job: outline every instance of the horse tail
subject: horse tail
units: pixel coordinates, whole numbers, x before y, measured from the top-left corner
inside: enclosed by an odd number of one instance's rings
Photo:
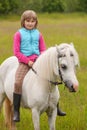
[[[12,119],[13,113],[12,105],[9,99],[6,97],[3,105],[4,113],[5,123],[6,127],[10,128],[8,129],[13,129],[11,128],[15,129],[16,125],[15,127],[15,124]]]
[[[0,78],[0,110],[1,112],[2,105],[5,98],[4,89],[3,83],[1,77]]]

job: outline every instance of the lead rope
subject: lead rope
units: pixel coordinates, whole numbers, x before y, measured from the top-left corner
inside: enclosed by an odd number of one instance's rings
[[[51,85],[50,82],[48,87],[49,89],[48,101],[48,108],[50,106],[50,102],[51,96]]]

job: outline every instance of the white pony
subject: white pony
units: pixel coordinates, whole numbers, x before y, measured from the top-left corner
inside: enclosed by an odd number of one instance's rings
[[[59,100],[59,91],[57,85],[59,80],[63,83],[64,83],[66,87],[68,87],[71,92],[76,92],[78,89],[78,81],[75,74],[75,66],[79,64],[78,54],[77,53],[73,45],[65,43],[63,43],[58,46],[51,47],[44,52],[44,53],[40,55],[36,62],[34,63],[33,67],[26,75],[23,82],[22,91],[22,96],[21,105],[26,108],[30,108],[32,111],[32,117],[34,125],[34,130],[40,130],[39,118],[41,113],[46,112],[48,116],[48,119],[50,130],[55,130],[55,123],[57,112],[57,104]],[[4,61],[1,65],[0,68],[0,108],[5,98],[4,110],[5,108],[5,119],[7,126],[8,124],[11,130],[15,129],[15,124],[12,120],[12,113],[13,93],[14,85],[15,73],[18,66],[18,61],[16,57],[14,56],[12,56]]]

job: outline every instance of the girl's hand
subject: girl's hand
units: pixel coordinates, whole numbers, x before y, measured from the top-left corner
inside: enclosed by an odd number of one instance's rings
[[[32,67],[34,63],[35,62],[29,61],[28,64],[29,67]]]

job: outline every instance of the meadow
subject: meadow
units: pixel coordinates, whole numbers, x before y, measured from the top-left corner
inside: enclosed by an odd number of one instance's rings
[[[69,93],[69,92],[63,85],[59,85],[60,95],[61,95],[60,100],[60,106],[67,114],[65,117],[61,117],[57,116],[56,123],[56,130],[87,130],[87,14],[79,13],[76,13],[72,14],[38,14],[38,18],[39,22],[38,27],[43,35],[48,49],[51,46],[55,46],[56,44],[65,43],[69,43],[73,42],[76,49],[79,55],[80,61],[80,68],[77,69],[77,77],[79,81],[79,91],[76,93]],[[13,55],[13,36],[16,31],[20,28],[20,16],[16,16],[12,15],[14,16],[4,16],[0,17],[0,64],[7,58]],[[33,130],[33,126],[32,119],[31,110],[21,108],[21,122],[17,124],[17,130],[24,130],[22,129],[29,130]],[[46,113],[42,114],[40,118],[40,122],[41,130],[49,130],[49,129]],[[0,116],[0,130],[7,130],[4,123],[3,108],[2,110]]]

